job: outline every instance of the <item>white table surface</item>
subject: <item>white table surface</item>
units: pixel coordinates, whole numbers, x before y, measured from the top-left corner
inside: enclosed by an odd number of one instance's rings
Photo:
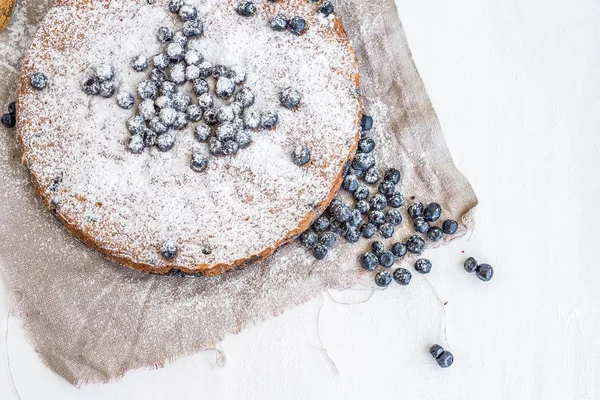
[[[398,7],[417,63],[445,131],[447,142],[460,170],[467,175],[480,199],[476,233],[445,248],[427,254],[435,266],[427,280],[417,275],[409,287],[394,286],[361,305],[339,305],[331,299],[359,302],[365,294],[328,294],[236,335],[229,335],[221,346],[227,362],[217,363],[214,351],[179,360],[160,370],[132,370],[119,382],[76,389],[44,366],[26,339],[18,319],[9,315],[5,283],[0,284],[0,332],[8,331],[6,345],[0,345],[0,399],[16,399],[15,386],[22,399],[74,399],[303,398],[586,399],[600,399],[600,339],[598,242],[600,183],[600,3],[596,0],[453,0],[398,0]],[[496,266],[496,277],[486,285],[463,271],[460,263],[467,254]],[[455,354],[455,364],[448,370],[439,369],[426,352],[434,341],[446,346]],[[326,357],[322,344],[337,367],[338,373]],[[11,382],[7,359],[10,363],[15,387]],[[443,308],[434,291],[448,304]],[[316,320],[323,303],[319,326]]]

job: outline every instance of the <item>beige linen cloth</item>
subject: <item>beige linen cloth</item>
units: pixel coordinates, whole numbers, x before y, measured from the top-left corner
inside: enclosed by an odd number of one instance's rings
[[[211,278],[153,276],[114,264],[72,238],[41,204],[34,194],[27,171],[21,164],[15,131],[0,127],[0,267],[11,295],[15,313],[19,316],[33,346],[47,366],[73,384],[79,386],[94,382],[105,382],[121,376],[128,370],[150,365],[158,365],[213,347],[228,333],[233,333],[309,300],[328,288],[343,289],[362,283],[372,286],[372,275],[362,272],[356,259],[369,245],[366,239],[352,246],[339,239],[335,252],[325,262],[317,262],[295,242],[285,247],[269,259],[246,269]],[[453,217],[461,222],[461,235],[472,228],[471,214],[478,201],[468,182],[456,169],[447,148],[436,116],[414,64],[393,0],[336,0],[335,5],[358,56],[366,112],[374,115],[378,165],[382,168],[395,166],[403,172],[401,188],[409,203],[412,196],[421,201],[437,201],[444,207],[444,218]],[[20,64],[36,28],[53,0],[19,0],[15,16],[8,29],[0,33],[0,107],[5,108],[15,97]],[[402,240],[410,235],[406,220],[394,239]]]

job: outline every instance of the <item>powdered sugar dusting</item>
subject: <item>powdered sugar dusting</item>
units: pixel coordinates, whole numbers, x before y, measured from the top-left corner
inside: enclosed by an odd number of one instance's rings
[[[115,100],[87,96],[81,90],[81,82],[98,64],[107,63],[115,68],[117,91],[135,92],[137,85],[147,74],[133,71],[130,60],[141,53],[150,58],[163,50],[155,34],[159,26],[182,26],[167,10],[165,0],[152,5],[120,0],[80,7],[58,7],[50,11],[34,41],[24,70],[26,74],[37,70],[46,73],[51,81],[46,91],[34,92],[27,88],[19,100],[19,122],[27,163],[48,201],[53,203],[69,225],[91,237],[101,249],[122,259],[160,269],[173,266],[193,270],[199,266],[233,263],[273,247],[295,229],[305,216],[330,194],[332,185],[351,149],[357,130],[360,105],[356,97],[354,56],[343,38],[336,37],[331,20],[318,15],[315,4],[296,1],[285,3],[258,3],[255,17],[245,18],[236,15],[232,3],[214,0],[192,1],[205,24],[205,34],[187,47],[197,49],[211,64],[242,65],[247,71],[246,86],[255,92],[256,100],[250,111],[276,110],[281,120],[276,130],[255,132],[252,137],[253,143],[234,157],[211,158],[207,171],[199,174],[189,169],[193,151],[207,152],[207,145],[194,140],[194,123],[178,133],[175,147],[170,152],[160,153],[155,148],[135,156],[125,150],[129,135],[124,124],[134,111],[120,109]],[[268,26],[272,13],[305,16],[310,26],[303,36],[274,31]],[[302,103],[297,111],[287,110],[279,105],[279,94],[285,87],[294,87],[302,93]],[[290,153],[300,144],[310,147],[312,162],[303,167],[295,166]],[[179,247],[179,256],[171,264],[159,256],[159,247],[167,241],[175,241]],[[50,191],[51,182],[62,175],[62,182]]]

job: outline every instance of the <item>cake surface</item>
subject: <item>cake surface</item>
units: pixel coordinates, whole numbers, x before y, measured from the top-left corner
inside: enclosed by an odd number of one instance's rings
[[[251,88],[257,98],[250,109],[259,112],[276,110],[280,117],[276,129],[252,132],[253,143],[232,157],[210,157],[208,167],[202,174],[189,169],[192,151],[206,151],[207,145],[194,139],[195,122],[177,133],[175,147],[166,153],[151,148],[137,155],[126,150],[129,134],[125,122],[135,114],[139,98],[132,110],[121,109],[114,98],[90,97],[81,90],[81,83],[98,64],[114,66],[118,90],[135,94],[137,85],[148,76],[131,68],[131,59],[141,54],[149,58],[164,51],[155,34],[161,25],[181,29],[181,24],[163,0],[154,2],[117,0],[88,3],[75,1],[63,2],[48,13],[34,40],[24,64],[18,99],[18,125],[24,159],[37,192],[73,235],[116,262],[149,272],[166,273],[173,269],[213,275],[260,260],[305,230],[327,205],[340,186],[343,165],[355,155],[362,110],[358,93],[358,71],[353,51],[337,17],[319,15],[317,3],[295,0],[278,2],[256,1],[256,14],[245,18],[236,13],[234,3],[220,0],[191,1],[204,24],[204,34],[188,43],[214,65],[243,65],[247,74],[245,87]],[[275,14],[305,17],[308,27],[301,36],[272,30],[268,24]],[[279,95],[288,86],[302,92],[302,103],[293,111],[281,106]],[[291,154],[299,144],[311,150],[311,162],[303,166],[294,165]],[[42,71],[49,79],[48,87],[40,91],[30,88],[30,75]],[[161,256],[160,247],[169,241],[178,244],[177,256],[169,261]]]

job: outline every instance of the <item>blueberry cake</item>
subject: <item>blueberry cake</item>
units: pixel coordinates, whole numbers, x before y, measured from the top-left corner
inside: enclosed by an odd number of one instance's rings
[[[349,41],[329,2],[298,0],[267,1],[185,0],[121,0],[105,1],[63,0],[46,15],[24,62],[17,102],[17,128],[23,151],[23,162],[29,168],[35,189],[44,203],[76,238],[120,264],[148,272],[164,274],[174,271],[214,275],[263,259],[307,229],[326,208],[342,183],[343,166],[355,156],[362,119],[357,61]]]

